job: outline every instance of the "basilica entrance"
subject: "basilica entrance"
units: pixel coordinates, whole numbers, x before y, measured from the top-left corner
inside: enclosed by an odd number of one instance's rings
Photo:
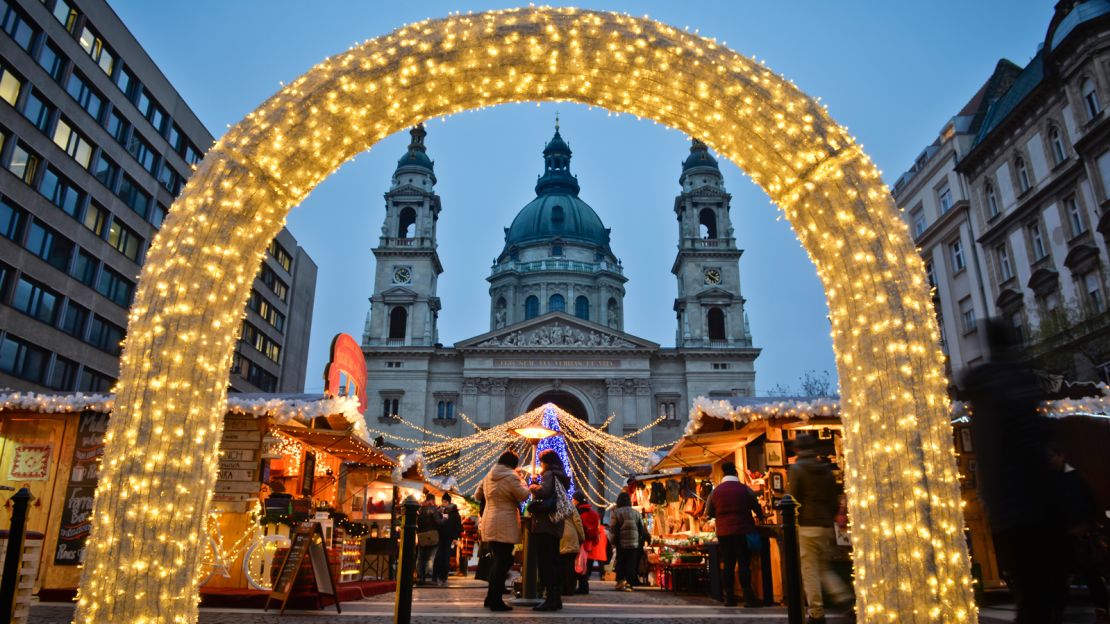
[[[551,403],[584,421],[589,423],[589,414],[585,405],[574,395],[566,391],[552,390],[541,394],[532,400],[524,411],[530,411],[539,407],[547,403]]]

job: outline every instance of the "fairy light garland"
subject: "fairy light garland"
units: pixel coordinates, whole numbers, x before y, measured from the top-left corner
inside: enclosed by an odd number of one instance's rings
[[[199,543],[216,476],[227,385],[240,317],[269,240],[279,232],[287,213],[337,168],[384,137],[431,118],[513,101],[570,100],[651,119],[703,140],[745,171],[782,210],[813,262],[825,289],[843,399],[845,474],[852,525],[854,570],[860,622],[972,622],[977,618],[960,502],[959,478],[949,425],[944,361],[924,267],[880,173],[846,129],[836,124],[823,105],[759,63],[715,41],[644,18],[567,8],[532,7],[417,22],[326,59],[271,97],[216,142],[169,210],[169,216],[149,247],[132,308],[94,508],[74,621],[81,623],[188,624],[197,620]]]

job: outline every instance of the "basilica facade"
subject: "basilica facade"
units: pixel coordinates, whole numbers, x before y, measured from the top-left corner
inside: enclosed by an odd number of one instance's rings
[[[571,172],[571,150],[557,128],[543,151],[543,172],[535,186],[536,198],[523,207],[505,232],[505,243],[488,276],[490,299],[489,332],[446,346],[440,344],[436,325],[442,308],[436,285],[443,268],[437,250],[437,222],[443,205],[435,190],[434,164],[426,152],[424,127],[413,128],[409,148],[399,161],[385,198],[384,224],[374,254],[376,261],[375,284],[362,341],[367,367],[368,418],[376,428],[388,427],[400,436],[420,435],[398,422],[399,418],[447,436],[474,433],[459,413],[480,425],[498,424],[549,401],[596,426],[613,416],[608,432],[618,435],[635,432],[661,417],[660,424],[635,437],[640,444],[662,444],[678,438],[693,398],[749,396],[754,392],[754,362],[760,350],[753,347],[740,288],[739,251],[730,220],[730,198],[717,163],[703,142],[694,140],[679,176],[680,191],[672,204],[677,221],[677,253],[671,270],[677,280],[675,346],[665,347],[627,332],[624,323],[625,272],[610,246],[611,233],[594,209],[581,198],[578,180]]]

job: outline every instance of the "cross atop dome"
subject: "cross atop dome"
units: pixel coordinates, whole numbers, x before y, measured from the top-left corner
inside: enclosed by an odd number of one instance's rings
[[[572,154],[570,146],[561,136],[558,115],[556,115],[555,132],[552,138],[545,146],[543,152],[545,164],[545,170],[539,179],[535,188],[537,195],[542,195],[556,193],[569,193],[577,197],[580,189],[576,176],[570,173],[569,166]]]

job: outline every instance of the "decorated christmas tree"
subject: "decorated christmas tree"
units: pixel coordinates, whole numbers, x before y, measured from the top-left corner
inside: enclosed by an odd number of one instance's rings
[[[561,435],[554,435],[540,441],[536,451],[538,457],[548,450],[554,450],[562,462],[564,471],[570,479],[570,486],[568,490],[568,495],[573,495],[575,491],[575,484],[573,471],[568,457],[566,441],[565,441],[556,411],[553,405],[549,404],[544,408],[541,426],[559,433]]]

